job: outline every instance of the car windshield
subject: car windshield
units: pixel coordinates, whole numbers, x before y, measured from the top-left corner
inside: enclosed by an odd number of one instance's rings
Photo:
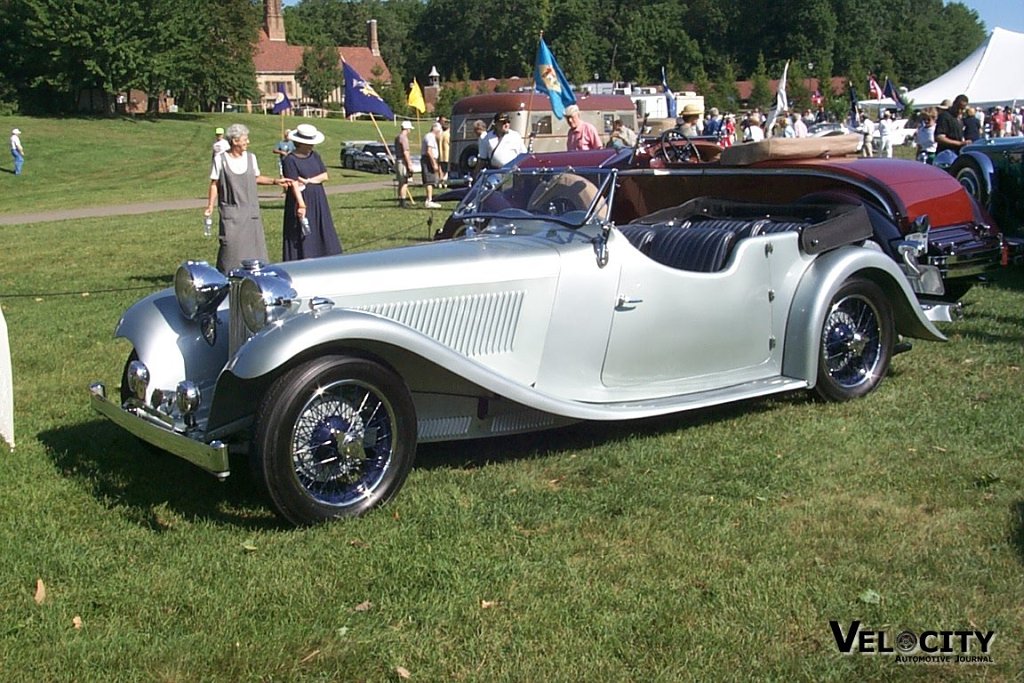
[[[363,148],[365,152],[376,155],[386,155],[386,151],[383,144],[369,144]]]
[[[459,219],[500,219],[553,221],[571,227],[580,227],[589,223],[597,223],[607,220],[614,184],[615,171],[607,169],[576,170],[572,168],[544,169],[533,168],[523,169],[514,166],[483,172],[455,211],[454,216]]]

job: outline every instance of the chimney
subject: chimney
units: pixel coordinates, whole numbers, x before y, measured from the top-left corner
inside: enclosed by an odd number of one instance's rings
[[[265,0],[265,9],[264,28],[268,36],[271,41],[286,41],[285,29],[281,7],[281,0]]]
[[[377,28],[377,19],[371,19],[366,22],[368,31],[368,47],[374,56],[380,56]]]

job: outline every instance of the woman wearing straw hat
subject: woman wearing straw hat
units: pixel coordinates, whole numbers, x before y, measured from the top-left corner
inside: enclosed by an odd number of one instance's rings
[[[288,140],[295,144],[295,151],[281,159],[283,177],[292,180],[291,189],[286,196],[283,224],[283,261],[320,257],[342,253],[342,247],[336,232],[323,184],[328,178],[326,167],[314,146],[324,141],[324,135],[313,124],[302,124],[288,134]]]

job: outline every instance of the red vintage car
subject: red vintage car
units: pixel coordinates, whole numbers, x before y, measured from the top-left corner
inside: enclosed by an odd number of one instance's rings
[[[988,214],[953,177],[939,169],[911,161],[853,156],[860,139],[855,135],[794,139],[775,138],[723,148],[713,142],[687,139],[674,130],[654,139],[641,140],[635,149],[525,154],[509,165],[519,168],[617,169],[616,187],[607,217],[618,226],[670,220],[674,209],[696,200],[724,200],[732,207],[748,203],[758,211],[770,212],[771,206],[838,204],[863,204],[870,221],[873,240],[880,249],[900,264],[932,320],[952,320],[959,314],[959,299],[982,274],[999,267],[1002,253],[1002,236]],[[461,204],[435,236],[436,240],[456,237],[468,230],[486,229],[461,219]]]

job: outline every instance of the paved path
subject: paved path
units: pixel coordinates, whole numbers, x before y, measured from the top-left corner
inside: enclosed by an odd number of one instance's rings
[[[205,208],[207,202],[206,198],[201,198],[91,207],[44,212],[6,215],[0,216],[0,225],[14,225],[86,218],[132,215],[166,211],[194,209],[201,210]],[[350,193],[389,188],[393,186],[392,179],[342,185],[330,185],[325,188],[328,195]],[[282,195],[261,195],[259,199],[267,201],[280,200]]]

